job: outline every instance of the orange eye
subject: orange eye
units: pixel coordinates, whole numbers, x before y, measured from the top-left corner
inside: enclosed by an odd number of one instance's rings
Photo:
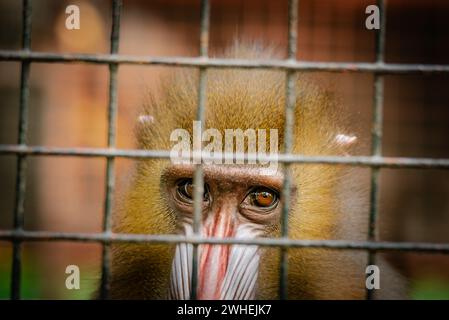
[[[277,204],[278,200],[278,198],[277,193],[267,188],[260,188],[255,190],[250,194],[251,200],[251,205],[263,208],[268,208],[273,207]]]

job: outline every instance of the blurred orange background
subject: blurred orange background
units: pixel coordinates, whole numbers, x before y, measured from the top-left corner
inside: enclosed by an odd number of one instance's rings
[[[106,147],[107,136],[108,70],[106,65],[36,63],[31,65],[29,130],[28,139],[30,145],[73,147]],[[25,229],[76,232],[100,232],[102,224],[104,195],[105,159],[66,157],[30,157],[25,209]],[[399,75],[385,76],[384,127],[383,153],[387,156],[449,158],[449,74],[427,76]],[[449,172],[434,170],[386,170],[381,175],[380,238],[384,240],[410,241],[449,242]],[[365,8],[372,2],[357,0],[300,0],[299,12],[298,59],[307,61],[374,62],[374,32],[365,28]],[[125,0],[122,12],[119,54],[158,56],[198,56],[200,10],[198,0],[157,0],[149,1]],[[98,244],[61,243],[33,243],[24,245],[23,298],[89,298],[99,277],[101,248]],[[108,0],[84,1],[39,0],[33,3],[32,50],[49,52],[108,53],[111,22],[111,6]],[[386,62],[397,63],[449,64],[449,1],[394,0],[387,3]],[[217,56],[237,38],[275,46],[286,54],[287,34],[287,1],[251,0],[211,0],[210,51]],[[135,149],[133,128],[148,90],[157,90],[158,81],[169,67],[121,65],[119,70],[117,147]],[[436,297],[449,298],[449,256],[396,253],[389,258],[411,279],[415,298]],[[370,136],[373,78],[370,74],[340,74],[320,73],[319,78],[333,90],[366,136]],[[0,61],[0,144],[15,144],[17,140],[20,69],[20,63]],[[20,50],[21,32],[21,1],[1,0],[0,5],[0,50]],[[16,161],[14,156],[0,156],[0,229],[12,229]],[[0,298],[7,298],[9,293],[11,256],[11,244],[0,241]],[[84,268],[80,291],[74,292],[65,289],[65,266],[76,263]],[[65,29],[65,7],[71,4],[79,5],[81,13],[81,30]],[[126,185],[132,164],[131,160],[118,159],[116,169],[118,194]]]

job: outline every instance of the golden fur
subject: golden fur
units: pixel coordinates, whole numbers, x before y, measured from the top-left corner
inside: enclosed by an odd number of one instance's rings
[[[207,106],[205,128],[215,128],[221,131],[234,128],[279,129],[279,147],[284,143],[285,73],[278,71],[256,70],[208,70],[207,75]],[[364,298],[364,293],[366,253],[317,249],[289,249],[289,297],[293,299],[308,298]],[[342,224],[337,186],[344,172],[342,166],[318,165],[293,165],[293,182],[298,189],[290,216],[290,237],[296,239],[337,239],[336,234]],[[341,133],[346,134],[345,127],[346,119],[331,95],[320,89],[304,76],[299,76],[296,88],[297,92],[294,133],[294,152],[310,155],[343,155],[350,150],[335,142],[335,136]],[[169,164],[169,160],[149,160],[139,162],[130,190],[114,216],[114,232],[153,234],[175,233],[175,215],[167,204],[166,197],[161,187],[161,172]],[[191,132],[197,106],[198,72],[191,70],[176,73],[163,82],[161,98],[155,99],[154,94],[143,112],[154,120],[138,125],[137,136],[140,148],[170,150],[173,143],[169,141],[170,133],[177,128],[183,128]],[[112,298],[164,298],[167,289],[173,249],[173,245],[148,245],[125,244],[114,246],[111,291]],[[260,268],[258,298],[278,298],[279,249],[264,249]],[[254,46],[236,45],[225,55],[230,58],[265,58],[273,56],[272,50],[262,50]],[[276,229],[270,236],[279,235]]]

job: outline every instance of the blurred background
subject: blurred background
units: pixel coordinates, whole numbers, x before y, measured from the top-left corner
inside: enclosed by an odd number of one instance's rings
[[[108,69],[105,65],[39,63],[31,65],[29,131],[29,144],[65,147],[106,147],[107,137]],[[25,226],[27,230],[39,230],[77,232],[101,232],[104,196],[105,159],[66,157],[30,157],[25,208]],[[385,76],[384,129],[383,153],[387,156],[449,158],[449,74],[428,76],[400,75]],[[449,242],[449,172],[441,170],[396,170],[386,169],[381,171],[380,224],[380,238],[384,240],[406,241]],[[376,1],[352,0],[301,0],[299,7],[298,59],[309,61],[374,62],[374,32],[365,28],[365,8]],[[198,56],[199,0],[124,0],[121,24],[119,54],[163,56]],[[23,245],[22,297],[32,299],[89,299],[100,276],[101,246],[96,244],[32,242]],[[85,1],[33,0],[32,50],[49,52],[108,53],[111,18],[111,6],[108,0]],[[449,1],[390,0],[387,4],[386,62],[397,63],[449,64]],[[218,55],[237,38],[276,46],[286,56],[287,34],[287,1],[251,0],[211,0],[210,51]],[[168,67],[121,65],[119,71],[118,148],[134,148],[133,128],[148,91],[157,88],[158,81]],[[411,298],[449,298],[449,256],[411,253],[394,253],[388,258],[411,280]],[[364,135],[369,138],[373,87],[373,76],[369,74],[341,74],[319,73],[319,79],[333,90]],[[0,61],[0,145],[17,143],[20,63]],[[21,32],[21,0],[0,0],[0,50],[20,50]],[[12,229],[15,182],[16,157],[1,155],[0,160],[0,229]],[[9,298],[12,248],[10,243],[0,241],[0,298]],[[75,263],[81,267],[81,290],[65,289],[65,267]],[[81,30],[65,29],[65,7],[71,4],[79,5],[81,13]],[[126,185],[132,164],[131,160],[117,159],[116,172],[119,193]]]

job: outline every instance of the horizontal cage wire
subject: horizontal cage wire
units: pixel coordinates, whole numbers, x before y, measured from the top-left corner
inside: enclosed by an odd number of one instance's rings
[[[120,15],[122,8],[122,0],[112,0],[112,23],[110,39],[110,54],[59,54],[48,52],[31,52],[31,0],[23,0],[22,19],[22,47],[19,51],[0,50],[0,61],[17,61],[21,62],[19,117],[19,136],[17,145],[0,145],[0,155],[17,155],[16,189],[13,230],[0,230],[0,239],[13,242],[13,252],[11,282],[11,299],[20,299],[21,259],[22,242],[27,241],[50,241],[95,242],[103,244],[100,298],[108,299],[110,271],[110,243],[189,243],[194,245],[191,300],[197,298],[198,244],[255,245],[281,248],[281,256],[279,282],[280,288],[279,297],[286,300],[288,289],[288,248],[318,248],[363,250],[368,252],[368,264],[375,263],[375,253],[379,251],[405,251],[449,254],[449,243],[398,242],[378,241],[376,237],[376,223],[378,211],[379,173],[381,168],[449,169],[449,159],[414,158],[408,157],[383,157],[381,151],[382,137],[383,81],[384,74],[430,74],[449,73],[449,65],[397,64],[384,62],[386,28],[385,15],[385,4],[383,0],[377,1],[381,14],[381,26],[376,35],[376,61],[372,63],[352,63],[308,62],[296,60],[298,19],[298,0],[289,0],[288,15],[288,58],[284,60],[262,60],[220,59],[208,57],[210,14],[209,0],[201,0],[200,37],[199,46],[200,56],[196,58],[178,57],[144,57],[118,54],[119,45]],[[368,241],[324,240],[296,240],[288,238],[288,204],[283,207],[281,219],[281,237],[248,239],[203,237],[200,233],[201,215],[200,199],[202,195],[203,173],[201,164],[196,166],[194,180],[194,232],[192,236],[169,235],[120,234],[112,233],[111,224],[113,194],[115,185],[114,166],[115,158],[149,159],[154,158],[170,158],[170,150],[127,150],[115,148],[117,113],[117,81],[118,67],[122,64],[155,65],[182,67],[197,67],[200,71],[196,120],[205,123],[207,68],[216,68],[273,69],[286,71],[286,98],[285,153],[276,156],[276,160],[284,164],[284,171],[288,172],[291,163],[362,166],[371,168],[371,183]],[[64,148],[27,145],[29,81],[30,63],[85,63],[109,65],[108,139],[107,148]],[[298,72],[314,72],[318,71],[370,73],[375,75],[374,83],[371,156],[306,156],[292,153],[292,131],[295,100],[294,75]],[[100,157],[107,158],[105,185],[103,232],[94,234],[80,233],[29,231],[24,230],[24,208],[27,160],[28,156],[61,156]],[[252,158],[255,154],[223,153],[214,155],[202,154],[201,160]],[[289,202],[290,175],[286,174],[281,192],[286,198],[285,203]],[[270,155],[257,155],[263,161],[274,160]],[[373,290],[367,290],[367,299],[373,299]]]
[[[36,231],[22,231],[4,230],[0,232],[0,240],[5,240],[12,241],[16,240],[37,241],[59,241],[82,242],[117,243],[152,243],[156,244],[165,243],[219,244],[226,245],[238,244],[241,245],[254,245],[275,247],[298,248],[310,247],[319,248],[347,249],[364,250],[389,251],[410,251],[436,253],[449,253],[449,244],[443,243],[407,242],[371,241],[327,240],[303,240],[276,238],[260,238],[252,239],[230,238],[221,238],[197,236],[165,235],[132,234],[120,233],[80,233],[58,232]]]
[[[163,57],[124,55],[118,54],[114,55],[108,54],[60,54],[48,52],[40,52],[18,51],[0,50],[0,60],[7,61],[29,61],[41,63],[78,63],[109,64],[113,63],[135,65],[158,65],[180,67],[238,68],[247,69],[259,69],[292,70],[304,72],[351,72],[377,74],[416,74],[420,75],[430,74],[449,73],[449,65],[429,64],[403,64],[393,63],[327,62],[290,61],[282,60],[260,60],[256,59],[252,60],[197,57]]]
[[[359,156],[309,156],[297,154],[291,154],[267,155],[252,153],[227,153],[225,152],[212,155],[208,153],[201,153],[202,160],[235,160],[236,158],[245,160],[252,159],[256,156],[262,161],[277,161],[286,163],[313,164],[346,165],[368,167],[378,167],[395,169],[400,168],[429,169],[449,169],[449,159],[416,158],[408,157]],[[164,150],[143,150],[139,149],[131,150],[127,149],[103,148],[72,148],[37,146],[11,145],[0,145],[0,154],[19,155],[46,156],[67,156],[90,157],[101,157],[105,158],[109,157],[139,159],[170,159],[170,151]],[[191,160],[191,158],[180,155],[179,160]]]

